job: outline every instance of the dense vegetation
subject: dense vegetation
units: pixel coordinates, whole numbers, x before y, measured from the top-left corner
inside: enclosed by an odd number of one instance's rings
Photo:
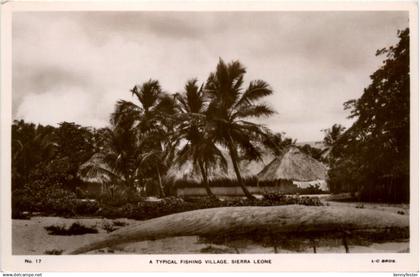
[[[261,80],[255,80],[244,86],[245,67],[236,60],[227,64],[220,59],[215,71],[210,74],[206,82],[201,84],[195,79],[188,80],[183,91],[171,94],[164,91],[157,80],[150,80],[133,88],[131,93],[135,101],[118,100],[110,117],[110,128],[94,129],[67,122],[60,123],[57,127],[37,125],[19,120],[12,124],[12,210],[15,218],[21,216],[23,211],[28,211],[62,215],[99,215],[111,217],[129,215],[134,218],[145,218],[145,211],[156,216],[179,211],[223,205],[211,191],[211,187],[220,185],[220,181],[211,180],[209,176],[216,170],[227,171],[228,162],[222,152],[227,152],[237,180],[224,181],[228,184],[240,186],[251,204],[266,205],[280,202],[262,202],[254,199],[247,189],[254,179],[244,179],[238,163],[243,160],[261,160],[263,151],[270,151],[276,156],[295,141],[273,133],[263,125],[254,123],[248,119],[272,115],[274,111],[268,106],[258,101],[273,93],[269,85]],[[409,83],[409,34],[407,29],[399,33],[400,42],[395,46],[380,50],[377,55],[387,55],[383,65],[371,76],[372,82],[359,99],[346,102],[345,107],[356,121],[347,131],[338,123],[325,131],[324,149],[313,148],[309,145],[298,146],[302,152],[329,164],[329,187],[332,192],[357,192],[364,201],[408,201],[409,191],[409,110],[410,102]],[[173,195],[173,186],[195,186],[199,184],[205,187],[211,200],[198,204],[180,203],[168,200],[165,205],[144,203],[144,196],[153,195],[163,198]],[[200,182],[186,182],[175,184],[165,179],[166,174],[173,165],[181,165],[192,161],[193,169],[201,178]],[[90,183],[104,184],[105,192],[95,196],[97,201],[81,201],[87,197],[82,188]],[[317,188],[309,188],[306,193],[317,193]],[[240,205],[241,201],[228,204]]]
[[[330,158],[329,184],[331,191],[336,192],[344,191],[359,192],[362,199],[369,201],[387,201],[396,202],[409,200],[410,116],[410,87],[409,58],[409,30],[407,29],[399,33],[399,42],[394,46],[378,50],[376,54],[386,56],[382,66],[371,75],[371,84],[365,89],[363,94],[359,99],[346,102],[344,107],[351,112],[350,117],[355,119],[354,124],[346,131],[336,126],[327,134],[334,133]]]
[[[210,189],[208,177],[213,170],[227,170],[227,161],[220,149],[227,149],[237,177],[237,183],[249,199],[255,198],[247,191],[238,165],[241,160],[259,160],[264,147],[278,153],[284,144],[281,136],[260,125],[246,120],[247,118],[267,116],[273,113],[269,106],[257,102],[273,92],[268,84],[261,80],[252,81],[247,87],[243,89],[243,81],[246,70],[237,60],[228,64],[220,60],[215,71],[209,75],[208,81],[199,86],[196,79],[188,81],[183,92],[171,94],[164,91],[157,80],[150,80],[140,85],[136,85],[131,91],[135,101],[118,100],[110,119],[111,127],[99,129],[87,128],[73,123],[63,122],[57,127],[36,125],[22,121],[15,121],[12,127],[12,176],[13,208],[14,212],[25,210],[43,212],[62,213],[61,209],[68,210],[70,214],[90,204],[76,200],[86,197],[80,188],[89,183],[99,183],[105,185],[106,191],[98,197],[100,203],[104,199],[122,204],[137,196],[156,195],[163,198],[172,192],[170,184],[164,177],[171,166],[191,161],[195,171],[200,173],[202,182],[207,189],[208,195],[215,198]]]

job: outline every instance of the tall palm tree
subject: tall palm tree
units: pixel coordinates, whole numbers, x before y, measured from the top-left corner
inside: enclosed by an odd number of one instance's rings
[[[205,88],[205,93],[210,97],[210,102],[207,110],[208,122],[208,132],[216,141],[227,148],[229,152],[238,182],[247,198],[252,199],[254,198],[244,185],[239,168],[239,154],[249,160],[256,160],[261,159],[261,149],[259,145],[270,139],[271,135],[269,130],[262,125],[245,120],[246,118],[255,117],[255,118],[272,115],[274,112],[271,108],[264,104],[256,104],[257,101],[266,96],[272,94],[272,90],[268,84],[262,80],[258,80],[252,81],[246,89],[242,88],[244,76],[246,72],[245,67],[238,61],[234,61],[226,65],[221,58],[215,72],[209,75]]]
[[[185,91],[180,94],[175,94],[179,104],[178,106],[180,113],[180,122],[174,139],[186,141],[185,145],[178,151],[178,155],[177,162],[181,165],[192,159],[193,170],[201,173],[203,183],[207,192],[208,196],[215,199],[216,197],[212,192],[210,188],[208,178],[209,170],[213,170],[219,167],[223,169],[227,169],[227,163],[221,151],[216,146],[214,142],[207,136],[205,131],[206,123],[206,101],[202,86],[199,88],[197,84],[197,80],[193,79],[188,81],[185,87]]]
[[[131,91],[137,98],[139,105],[129,101],[122,100],[118,101],[114,112],[111,117],[111,121],[116,128],[121,125],[129,125],[131,129],[137,136],[137,146],[141,151],[141,155],[139,156],[140,166],[149,168],[152,167],[158,180],[159,192],[161,197],[165,196],[161,179],[162,170],[166,170],[168,166],[161,161],[170,161],[168,158],[173,149],[167,147],[169,144],[167,133],[171,132],[173,125],[172,115],[175,113],[175,105],[174,98],[163,92],[157,80],[150,80],[139,86],[135,86]]]

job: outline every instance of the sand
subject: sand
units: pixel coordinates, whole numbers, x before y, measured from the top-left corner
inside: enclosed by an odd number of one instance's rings
[[[113,220],[94,218],[71,218],[49,217],[34,217],[29,220],[13,220],[12,241],[13,255],[41,255],[54,250],[66,252],[70,249],[74,249],[101,238],[105,238],[108,234],[104,227],[112,224]],[[223,253],[274,253],[274,248],[247,240],[232,241],[225,245],[220,245],[208,242],[197,236],[179,236],[175,237],[119,244],[114,246],[89,252],[89,254],[174,254]],[[349,253],[386,253],[407,252],[409,247],[409,240],[403,240],[369,244],[349,241]],[[87,227],[94,227],[98,230],[98,234],[90,234],[67,236],[50,235],[44,227],[55,225],[64,225],[68,226],[77,221]],[[316,253],[344,253],[345,249],[340,239],[334,238],[325,238],[315,241]],[[313,253],[313,242],[306,240],[292,241],[286,245],[281,245],[276,248],[277,253]],[[392,205],[370,204],[364,203],[362,209],[386,211],[392,214],[402,211],[408,215],[408,205]],[[360,207],[362,203],[350,203],[328,202],[330,206],[341,207]],[[124,219],[119,219],[116,221],[125,222],[129,227],[141,223],[140,221]]]

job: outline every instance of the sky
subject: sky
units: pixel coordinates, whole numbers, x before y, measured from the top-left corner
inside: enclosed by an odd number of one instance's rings
[[[369,76],[382,64],[383,56],[375,56],[376,50],[393,45],[397,42],[397,31],[408,27],[408,13],[392,11],[369,12],[339,11],[310,12],[15,12],[12,21],[13,82],[13,118],[36,123],[55,125],[64,121],[75,122],[84,126],[104,127],[109,125],[109,118],[118,99],[136,101],[129,91],[133,86],[151,79],[158,79],[163,89],[170,93],[181,92],[187,80],[195,78],[204,83],[210,72],[214,71],[220,57],[226,62],[238,60],[247,68],[245,87],[251,80],[262,79],[269,83],[274,93],[262,100],[277,112],[272,116],[257,120],[275,131],[302,142],[322,140],[324,134],[321,130],[331,127],[335,122],[350,127],[352,122],[348,117],[349,113],[342,108],[346,100],[359,98],[370,82]]]

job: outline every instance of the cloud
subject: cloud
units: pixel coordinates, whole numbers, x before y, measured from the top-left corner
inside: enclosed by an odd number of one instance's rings
[[[94,102],[91,95],[78,88],[70,87],[66,87],[57,90],[39,94],[28,94],[23,100],[17,113],[17,117],[29,121],[45,124],[54,125],[64,121],[75,122],[80,122],[80,118],[84,118],[83,123],[92,126],[104,126],[108,123],[101,118],[94,115],[95,107],[93,104]]]
[[[186,81],[194,76],[203,82],[214,69],[220,56],[226,61],[238,59],[247,67],[246,82],[255,79],[263,79],[271,85],[275,93],[265,100],[278,112],[272,118],[258,120],[277,131],[282,131],[302,141],[321,139],[323,135],[320,130],[330,127],[333,123],[350,124],[341,106],[344,101],[359,97],[369,82],[369,75],[377,69],[383,57],[374,57],[376,49],[392,45],[397,41],[396,32],[408,25],[408,14],[404,12],[20,12],[13,15],[13,117],[31,121],[52,124],[61,120],[74,121],[80,124],[98,126],[106,124],[117,100],[121,98],[134,100],[129,93],[130,88],[151,78],[158,79],[165,90],[172,93],[182,90]]]

